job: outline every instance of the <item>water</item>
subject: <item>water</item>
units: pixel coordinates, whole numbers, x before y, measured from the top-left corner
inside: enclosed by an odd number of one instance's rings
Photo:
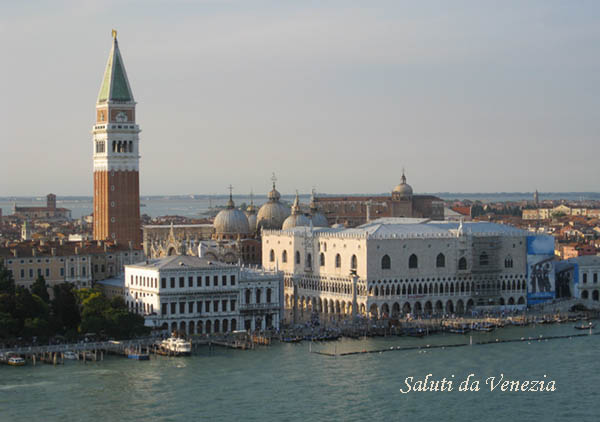
[[[148,197],[142,196],[141,201],[142,207],[140,211],[153,217],[168,215],[178,215],[188,217],[199,217],[211,207],[224,206],[228,201],[228,196],[196,196],[160,197],[156,196]],[[444,200],[451,200],[455,199],[464,200],[481,201],[485,203],[492,202],[515,201],[532,200],[533,193],[445,193],[433,193]],[[92,197],[64,198],[58,197],[56,206],[67,208],[72,211],[72,217],[77,219],[92,212]],[[20,206],[46,206],[45,197],[24,197],[14,198],[0,197],[0,205],[3,215],[12,215],[12,207],[15,202]],[[582,193],[573,192],[569,193],[541,193],[539,199],[576,201],[589,200],[600,200],[600,193]],[[244,203],[250,204],[250,196],[241,196],[234,196],[234,200],[237,205]],[[255,204],[259,206],[266,202],[266,195],[258,195],[253,198]],[[294,200],[294,195],[283,195],[281,200],[290,203]],[[309,201],[310,195],[300,195],[301,202],[307,204]]]
[[[455,421],[472,420],[493,421],[497,420],[596,421],[600,418],[597,402],[599,397],[600,365],[595,352],[600,345],[600,336],[544,341],[533,341],[419,351],[395,351],[339,357],[329,357],[308,353],[309,344],[276,344],[251,351],[236,351],[217,348],[211,355],[206,348],[190,358],[153,357],[150,362],[138,362],[111,356],[102,362],[92,363],[69,362],[63,366],[38,365],[19,368],[0,366],[0,421],[36,420],[105,420],[188,421],[203,420],[288,421],[326,420],[345,421],[380,420],[433,420]],[[332,352],[387,348],[412,344],[434,344],[468,342],[468,336],[447,334],[421,338],[393,337],[362,340],[342,340],[313,347]],[[556,380],[556,392],[490,392],[483,380],[502,373],[509,379],[526,380],[543,378]],[[561,326],[513,327],[490,333],[474,335],[474,340],[577,333],[570,324]],[[407,376],[424,377],[430,372],[437,378],[456,376],[453,392],[423,392],[399,393]],[[481,383],[479,392],[459,392],[457,384],[472,372]]]

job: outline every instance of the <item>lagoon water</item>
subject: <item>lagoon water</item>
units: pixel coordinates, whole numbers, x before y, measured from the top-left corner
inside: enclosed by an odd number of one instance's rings
[[[441,349],[400,351],[332,357],[309,353],[309,344],[276,344],[250,351],[240,351],[217,348],[210,354],[207,347],[188,358],[153,357],[149,362],[138,362],[112,356],[95,363],[67,362],[64,366],[38,365],[19,368],[0,366],[0,421],[119,421],[126,420],[161,421],[238,421],[298,421],[321,420],[344,421],[381,420],[508,421],[600,421],[599,399],[600,367],[597,351],[600,346],[600,335],[568,339],[528,341]],[[382,349],[413,344],[435,344],[468,343],[469,336],[440,334],[424,338],[394,337],[339,341],[312,345],[313,349],[336,352]],[[513,327],[490,333],[473,334],[473,341],[569,334],[579,334],[570,323],[561,326]],[[555,380],[557,392],[490,392],[485,378],[502,374],[512,380]],[[429,372],[437,379],[455,377],[454,392],[400,392],[406,377],[424,378]],[[458,392],[458,383],[471,373],[480,381],[480,392]]]

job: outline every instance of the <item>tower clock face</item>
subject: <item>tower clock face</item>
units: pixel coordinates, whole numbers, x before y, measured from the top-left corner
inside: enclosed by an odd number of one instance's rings
[[[115,118],[117,122],[126,122],[127,120],[127,116],[125,112],[121,111],[116,114]]]

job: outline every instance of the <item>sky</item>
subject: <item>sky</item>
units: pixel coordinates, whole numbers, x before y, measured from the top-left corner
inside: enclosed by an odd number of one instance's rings
[[[236,194],[268,192],[274,171],[280,192],[356,193],[387,192],[399,183],[403,167],[415,192],[598,191],[600,144],[600,54],[600,2],[575,0],[421,1],[262,1],[246,0],[0,1],[0,48],[2,52],[0,110],[0,195],[92,195],[92,133],[95,105],[111,43],[111,29],[118,29],[119,44],[137,106],[137,122],[140,126],[140,194],[224,194],[231,183]]]

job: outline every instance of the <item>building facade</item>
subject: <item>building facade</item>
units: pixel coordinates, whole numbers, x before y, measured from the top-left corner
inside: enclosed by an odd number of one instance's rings
[[[354,227],[379,218],[389,217],[424,218],[439,220],[444,220],[444,202],[438,197],[427,195],[414,195],[412,187],[406,182],[406,178],[403,172],[401,179],[401,183],[394,188],[390,196],[321,196],[315,199],[315,204],[326,217],[329,225],[341,224],[347,227]]]
[[[113,31],[113,42],[96,105],[96,122],[93,128],[94,193],[93,202],[93,236],[95,240],[112,240],[121,243],[133,242],[136,249],[141,243],[140,207],[139,192],[139,127],[136,123],[136,104],[129,83],[118,45],[116,31]]]
[[[286,317],[297,320],[307,318],[316,312],[326,316],[349,316],[357,314],[392,318],[408,314],[462,314],[478,306],[525,306],[527,298],[527,232],[508,226],[490,223],[470,223],[436,222],[427,220],[390,218],[377,220],[354,229],[330,228],[310,229],[302,227],[285,230],[267,230],[263,232],[263,268],[268,269],[281,269],[284,273]]]
[[[276,271],[260,271],[192,256],[181,255],[152,260],[125,267],[124,298],[130,310],[145,316],[150,326],[188,334],[203,334],[224,333],[240,330],[253,330],[278,329],[281,317],[283,290],[283,275]]]
[[[44,220],[63,221],[71,219],[71,210],[64,208],[60,208],[56,206],[56,195],[51,193],[46,196],[47,203],[45,208],[36,206],[32,207],[22,207],[15,204],[13,207],[13,215],[24,220]]]

